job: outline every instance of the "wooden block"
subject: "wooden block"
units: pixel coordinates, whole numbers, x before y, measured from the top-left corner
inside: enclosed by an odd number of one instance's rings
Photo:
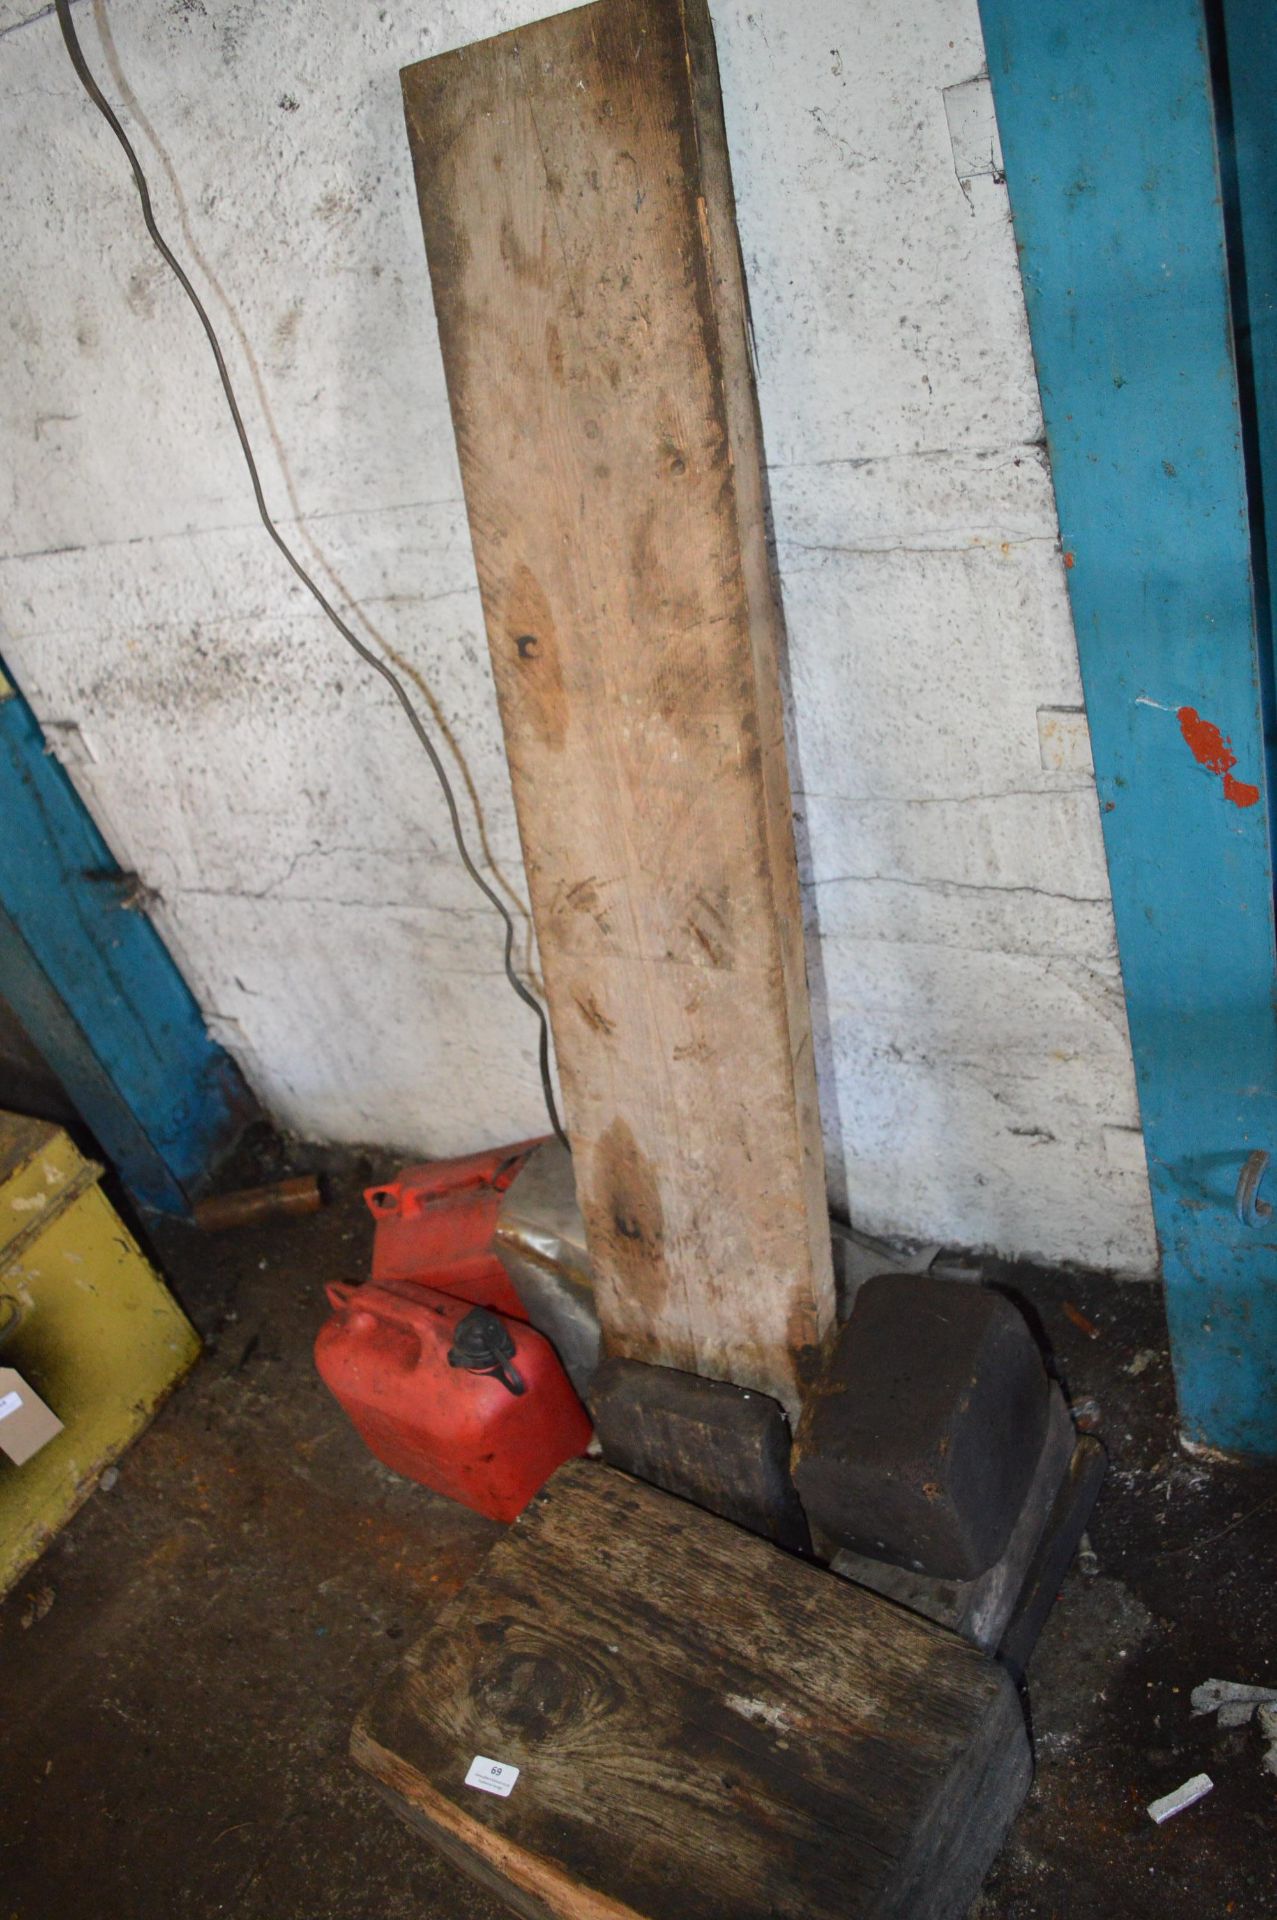
[[[695,1376],[628,1361],[606,1361],[594,1378],[588,1404],[607,1463],[798,1553],[810,1553],[811,1543],[807,1523],[790,1477],[790,1433],[783,1409],[768,1396]]]
[[[991,1660],[946,1632],[683,1503],[592,1463],[562,1468],[358,1721],[352,1751],[406,1819],[529,1920],[955,1920],[966,1911],[1027,1788],[1031,1769],[1023,1715],[1010,1680]],[[506,1798],[465,1784],[477,1756],[519,1774]]]
[[[1004,1635],[1024,1596],[1044,1542],[1056,1522],[1059,1497],[1071,1475],[1078,1446],[1074,1423],[1058,1387],[1051,1385],[1047,1435],[1032,1482],[1003,1554],[983,1573],[970,1580],[937,1578],[847,1549],[840,1550],[830,1563],[835,1574],[884,1595],[948,1628],[989,1652],[1001,1651]]]
[[[1050,1415],[1049,1379],[1025,1319],[1011,1301],[992,1289],[920,1274],[891,1273],[868,1281],[858,1290],[852,1315],[829,1346],[819,1381],[806,1401],[794,1448],[794,1481],[817,1538],[942,1579],[973,1581],[1005,1553],[1040,1459]]]
[[[1077,1442],[1065,1481],[1062,1485],[998,1651],[1000,1659],[1014,1677],[1022,1677],[1090,1519],[1107,1467],[1107,1454],[1100,1440],[1084,1434]]]
[[[834,1295],[778,670],[781,619],[765,543],[765,487],[741,262],[709,14],[703,0],[605,0],[405,69],[405,107],[461,469],[600,1313],[611,1353],[759,1388],[796,1414],[801,1380],[833,1315]]]

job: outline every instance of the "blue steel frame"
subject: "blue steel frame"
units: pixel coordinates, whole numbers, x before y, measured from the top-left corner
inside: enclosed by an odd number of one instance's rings
[[[1189,1442],[1238,1454],[1277,1455],[1277,1218],[1247,1227],[1234,1208],[1239,1173],[1253,1149],[1277,1149],[1277,1049],[1270,763],[1272,670],[1261,515],[1246,457],[1254,423],[1235,347],[1225,191],[1233,164],[1225,100],[1218,125],[1212,62],[1220,24],[1195,0],[980,0],[1055,485],[1092,740],[1159,1241],[1183,1435]]]
[[[1231,212],[1232,272],[1238,355],[1246,411],[1252,431],[1249,445],[1252,523],[1256,533],[1261,612],[1267,615],[1270,647],[1272,620],[1271,588],[1277,577],[1277,112],[1273,109],[1277,81],[1277,9],[1271,0],[1216,0],[1213,9],[1216,86],[1227,124],[1223,127]]]
[[[231,1058],[209,1038],[198,1008],[146,913],[127,906],[128,878],[121,871],[58,762],[50,757],[38,722],[0,664],[0,992],[18,1015],[133,1197],[143,1209],[180,1214],[256,1106]]]

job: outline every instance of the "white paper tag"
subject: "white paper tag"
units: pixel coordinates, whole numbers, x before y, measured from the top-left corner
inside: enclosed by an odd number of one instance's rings
[[[62,1423],[25,1379],[13,1368],[0,1366],[0,1450],[13,1464],[21,1466],[63,1430]]]
[[[465,1779],[467,1785],[501,1797],[508,1797],[517,1781],[521,1769],[506,1763],[500,1763],[477,1755],[472,1762]]]

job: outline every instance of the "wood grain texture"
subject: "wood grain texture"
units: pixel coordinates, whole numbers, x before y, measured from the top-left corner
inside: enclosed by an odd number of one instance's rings
[[[405,106],[466,499],[590,1251],[610,1352],[759,1388],[795,1411],[802,1377],[833,1315],[833,1285],[778,671],[781,622],[767,555],[761,439],[749,357],[748,318],[711,32],[703,0],[608,0],[404,70]]]
[[[944,1631],[681,1502],[596,1464],[562,1468],[359,1720],[352,1752],[406,1817],[523,1915],[595,1920],[948,1920],[965,1912],[1027,1787],[1031,1767],[1022,1713],[1007,1676],[991,1661]],[[476,1753],[521,1768],[511,1797],[498,1800],[462,1784]]]

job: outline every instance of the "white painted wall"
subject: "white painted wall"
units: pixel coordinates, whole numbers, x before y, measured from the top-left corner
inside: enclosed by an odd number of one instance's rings
[[[796,800],[809,911],[831,1194],[867,1227],[1149,1273],[1155,1249],[1078,673],[1005,191],[996,178],[975,0],[716,0],[714,7],[754,315],[793,680]],[[146,241],[122,157],[76,87],[53,20],[24,0],[0,0],[0,84],[6,155],[0,645],[122,860],[160,894],[157,917],[217,1031],[279,1118],[306,1134],[445,1152],[541,1128],[531,1025],[500,979],[498,928],[458,871],[430,773],[383,687],[346,654],[256,527],[245,478],[196,322]],[[463,748],[498,863],[517,891],[522,879],[401,117],[399,65],[538,16],[547,1],[83,0],[76,10],[90,58],[140,141],[163,224],[208,292],[239,380],[272,502],[375,638],[427,683]]]

